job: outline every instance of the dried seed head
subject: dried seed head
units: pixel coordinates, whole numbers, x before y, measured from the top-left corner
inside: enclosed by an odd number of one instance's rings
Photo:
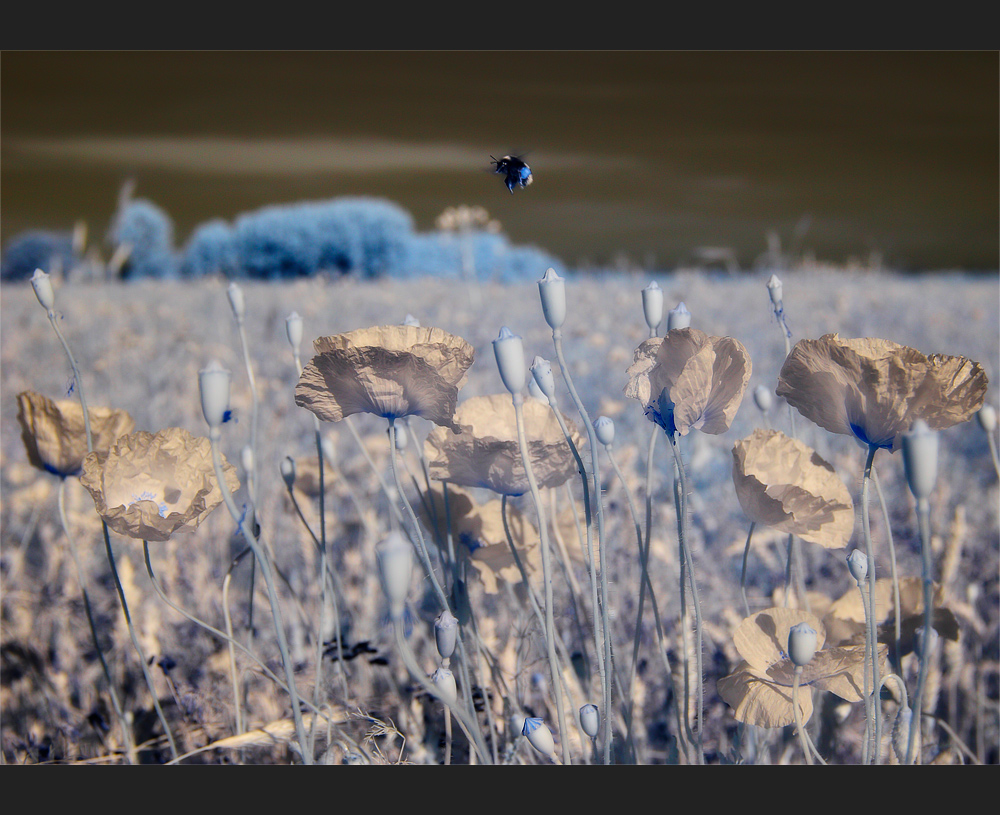
[[[494,352],[503,384],[512,395],[517,395],[521,393],[525,385],[526,373],[523,344],[521,337],[513,334],[508,327],[504,326],[500,329],[498,338],[493,341]]]
[[[298,356],[303,336],[303,320],[297,312],[293,311],[286,318],[286,335],[295,355]]]
[[[645,320],[651,331],[655,330],[662,320],[664,296],[663,291],[654,280],[646,287],[642,291],[642,303]]]
[[[667,320],[668,326],[668,330],[690,327],[691,321],[691,315],[684,303],[680,302],[675,308],[669,311]]]
[[[201,402],[204,415],[209,427],[213,429],[220,427],[226,421],[229,410],[231,375],[230,371],[226,369],[217,361],[213,360],[203,369],[199,371],[199,383]]]
[[[553,268],[549,268],[538,284],[544,317],[549,326],[554,330],[560,328],[566,317],[565,280],[556,273]]]
[[[904,467],[908,484],[912,494],[919,500],[926,500],[933,491],[936,482],[938,453],[938,434],[932,431],[924,420],[919,419],[914,422],[910,431],[902,435],[902,447]]]

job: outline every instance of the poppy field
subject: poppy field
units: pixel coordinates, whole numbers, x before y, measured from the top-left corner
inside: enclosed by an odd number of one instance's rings
[[[996,275],[914,274],[806,265],[773,273],[559,274],[541,267],[531,282],[311,277],[288,282],[144,279],[129,283],[68,282],[44,274],[2,286],[0,633],[0,755],[6,764],[1000,764],[1000,536],[997,383],[1000,372],[1000,286]]]

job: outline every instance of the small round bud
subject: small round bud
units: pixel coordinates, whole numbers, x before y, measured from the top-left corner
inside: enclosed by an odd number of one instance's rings
[[[668,312],[668,317],[667,322],[668,330],[690,327],[691,321],[691,315],[684,303],[680,302],[676,307]]]
[[[493,341],[494,352],[503,384],[512,395],[520,394],[525,386],[526,370],[522,338],[513,334],[508,327],[504,326],[500,330],[498,338]]]
[[[553,757],[555,750],[554,740],[551,732],[548,727],[541,718],[527,717],[524,722],[522,733],[536,750],[549,758]]]
[[[781,306],[782,300],[782,281],[778,278],[776,274],[772,274],[766,285],[768,290],[771,301],[775,306]]]
[[[538,284],[544,317],[549,326],[554,330],[562,326],[566,316],[565,280],[556,273],[553,268],[549,268]]]
[[[816,630],[806,623],[802,622],[791,627],[789,632],[788,647],[789,657],[796,666],[804,666],[811,661],[816,652],[818,636]]]
[[[289,491],[293,488],[296,478],[296,468],[294,460],[291,456],[287,456],[280,462],[280,469],[281,475]]]
[[[596,704],[589,703],[582,706],[579,711],[579,716],[581,727],[586,734],[591,738],[596,738],[599,732],[600,724],[600,714],[599,709]]]
[[[303,320],[297,312],[293,311],[286,318],[286,336],[295,354],[298,355],[300,350],[303,334]]]
[[[435,620],[435,639],[438,652],[442,659],[450,659],[456,647],[459,621],[447,608]]]
[[[991,433],[997,428],[997,411],[991,404],[985,404],[977,413],[976,416],[977,422],[982,429],[987,433]]]
[[[773,404],[773,392],[764,385],[759,385],[754,389],[753,396],[754,401],[761,413],[767,413]]]
[[[605,416],[600,416],[594,423],[595,434],[598,441],[605,446],[609,446],[613,444],[615,433],[615,426],[612,419]]]
[[[646,287],[641,291],[644,317],[649,329],[654,331],[662,320],[663,312],[664,294],[662,290],[654,280]]]
[[[536,355],[530,368],[533,380],[539,390],[549,402],[552,402],[555,392],[555,388],[554,377],[551,365],[548,361],[541,357]]]
[[[432,682],[445,701],[449,705],[454,705],[457,700],[457,686],[455,677],[452,671],[443,667],[439,667],[430,678]]]
[[[914,422],[911,431],[902,435],[902,447],[904,467],[907,480],[911,492],[918,501],[927,499],[933,491],[936,482],[938,453],[938,434],[932,431],[924,420],[919,419]]]
[[[392,531],[375,547],[381,585],[390,605],[390,612],[393,619],[398,620],[403,615],[411,578],[413,558],[412,545],[398,532]]]
[[[39,302],[48,312],[54,310],[54,292],[50,275],[46,273],[37,267],[30,281]]]
[[[235,281],[230,283],[227,292],[230,304],[238,325],[243,323],[245,315],[245,298],[241,287]]]
[[[866,579],[868,568],[868,563],[866,554],[858,549],[854,549],[847,558],[848,567],[852,576],[859,585]]]
[[[253,450],[250,445],[245,445],[241,450],[241,465],[245,473],[252,473],[254,469],[254,463]]]
[[[229,409],[231,376],[230,371],[222,367],[219,362],[214,360],[207,366],[199,372],[199,382],[201,402],[204,415],[209,427],[214,429],[220,427],[226,419]]]

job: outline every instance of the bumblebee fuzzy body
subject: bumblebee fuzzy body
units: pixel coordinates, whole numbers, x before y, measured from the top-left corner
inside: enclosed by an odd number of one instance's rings
[[[499,160],[491,155],[495,173],[504,175],[504,182],[511,194],[514,194],[515,187],[519,186],[523,188],[532,183],[533,179],[530,167],[519,156],[504,156]]]

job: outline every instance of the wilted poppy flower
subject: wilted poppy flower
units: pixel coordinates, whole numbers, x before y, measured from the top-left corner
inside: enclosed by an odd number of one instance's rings
[[[830,432],[854,436],[866,445],[894,451],[900,447],[902,434],[909,431],[915,419],[923,419],[932,430],[940,430],[969,419],[983,404],[988,382],[982,366],[966,358],[936,354],[927,357],[914,349],[883,339],[842,339],[836,334],[827,334],[817,340],[801,340],[794,347],[782,367],[775,392],[807,418]]]
[[[697,329],[688,327],[669,330],[663,338],[652,338],[643,342],[635,352],[633,365],[628,368],[629,382],[625,389],[625,395],[639,400],[644,406],[645,415],[672,436],[675,432],[685,436],[691,429],[717,435],[728,430],[739,407],[752,371],[751,359],[744,346],[734,338],[710,336]]]
[[[469,493],[461,488],[448,486],[448,515],[457,557],[473,567],[487,593],[497,594],[499,579],[514,585],[522,581],[522,575],[515,561],[504,529],[501,500],[495,499],[478,505]],[[508,503],[507,510],[508,527],[522,565],[529,577],[541,573],[541,559],[538,532],[522,513]],[[432,488],[430,493],[443,538],[446,521],[443,490]],[[425,510],[423,517],[428,529],[435,530],[435,520],[428,517]]]
[[[826,639],[825,630],[819,619],[810,613],[798,609],[770,608],[757,613],[745,619],[734,634],[734,643],[743,660],[734,672],[718,681],[717,686],[721,697],[733,708],[735,718],[748,724],[768,728],[785,726],[796,722],[792,702],[796,667],[786,652],[791,627],[804,622],[817,633],[817,650],[811,661],[802,668],[797,702],[802,722],[808,721],[814,711],[809,687],[829,691],[851,703],[863,700],[865,649],[864,645],[843,647],[823,648]],[[880,672],[885,673],[886,646],[879,645]]]
[[[515,409],[509,394],[472,397],[458,407],[454,415],[455,433],[445,427],[433,429],[426,439],[425,452],[431,477],[467,487],[484,487],[500,494],[515,496],[528,493],[529,485],[518,444]],[[570,447],[551,408],[534,399],[527,399],[522,406],[526,440],[533,472],[539,488],[559,486],[578,473],[578,468]],[[573,442],[579,448],[584,442],[574,423],[563,416]]]
[[[295,391],[295,403],[311,411],[324,421],[338,421],[355,413],[371,413],[390,420],[415,414],[445,427],[454,427],[452,419],[457,403],[458,390],[464,383],[474,357],[474,349],[466,341],[439,328],[404,325],[393,325],[363,329],[314,340],[315,357],[303,370]]]
[[[42,395],[31,391],[25,391],[17,395],[19,409],[17,417],[22,429],[22,435],[29,461],[36,467],[62,477],[78,475],[88,451],[83,409],[79,401],[67,400],[53,401]],[[123,410],[97,407],[88,409],[91,428],[92,443],[95,450],[105,450],[118,438],[132,431],[136,425],[131,416]]]
[[[125,536],[150,541],[165,541],[174,533],[193,531],[223,499],[215,476],[209,439],[195,437],[182,428],[168,428],[155,434],[141,431],[122,437],[106,452],[95,451],[84,459],[81,482],[92,495],[98,512],[112,529]],[[235,467],[223,459],[222,464],[228,491],[235,492],[240,486]]]
[[[853,534],[855,515],[850,492],[833,467],[806,445],[778,431],[757,429],[748,437],[737,442],[733,449],[733,477],[738,499],[744,511],[751,520],[794,535],[827,548],[845,547]]]

